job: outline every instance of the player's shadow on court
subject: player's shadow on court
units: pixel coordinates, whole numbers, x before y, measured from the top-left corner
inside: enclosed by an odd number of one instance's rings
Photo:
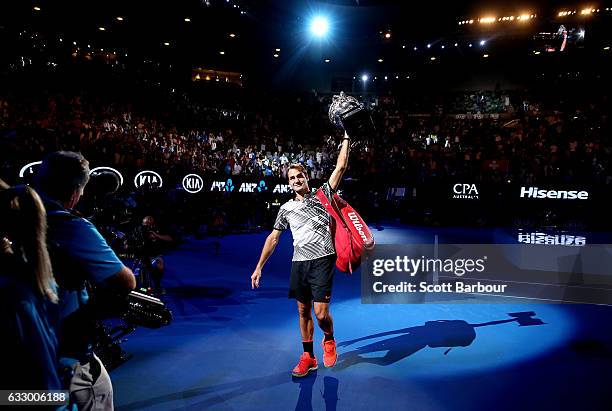
[[[478,324],[470,324],[463,320],[446,320],[428,321],[422,326],[417,326],[380,333],[344,342],[338,344],[339,347],[346,347],[359,342],[394,335],[398,336],[381,340],[355,349],[340,355],[338,362],[334,369],[345,369],[356,364],[367,363],[385,366],[395,363],[413,354],[426,347],[436,348],[441,347],[447,347],[445,355],[454,347],[467,347],[476,339],[475,327],[491,326],[515,321],[520,326],[543,325],[543,321],[535,317],[535,312],[518,312],[507,314],[513,318]],[[384,355],[377,357],[365,356],[372,353],[387,351]]]
[[[116,407],[116,409],[123,411],[136,410],[160,405],[169,410],[182,410],[186,408],[199,410],[204,409],[216,409],[225,405],[232,399],[272,388],[288,383],[290,377],[287,372],[247,379],[210,386],[205,386],[187,390],[166,394],[137,401]],[[312,401],[315,383],[317,379],[317,373],[315,372],[303,378],[292,378],[293,383],[299,384],[300,389],[295,409],[299,411],[313,411]],[[323,381],[324,391],[316,394],[322,396],[326,405],[326,411],[335,411],[338,400],[338,389],[339,383],[337,379],[332,377],[325,377]],[[176,407],[176,402],[186,401],[184,405]]]
[[[295,409],[297,411],[312,411],[313,409],[312,401],[313,395],[313,388],[318,375],[316,371],[304,377],[299,378],[293,377],[292,380],[294,383],[299,384],[300,390],[297,403]],[[335,411],[337,406],[338,398],[338,391],[339,381],[335,378],[327,376],[323,378],[324,390],[320,393],[325,402],[326,407],[325,408],[326,411]]]

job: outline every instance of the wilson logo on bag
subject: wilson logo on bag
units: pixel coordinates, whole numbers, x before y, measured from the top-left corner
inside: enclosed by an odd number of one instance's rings
[[[366,251],[371,251],[375,245],[375,240],[369,228],[361,216],[345,201],[336,194],[333,194],[332,199],[328,199],[321,190],[316,190],[317,197],[328,212],[332,217],[331,227],[337,256],[336,266],[340,271],[351,273],[358,268],[361,263],[361,256]]]

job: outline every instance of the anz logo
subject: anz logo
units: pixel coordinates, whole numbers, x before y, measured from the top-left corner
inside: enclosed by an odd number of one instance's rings
[[[134,184],[137,189],[143,186],[149,186],[157,188],[161,188],[163,185],[163,181],[161,176],[157,172],[149,170],[145,170],[140,172],[135,176],[134,180]]]
[[[242,183],[239,189],[239,193],[240,192],[254,193],[258,185],[257,183]]]
[[[268,188],[265,181],[263,180],[261,180],[258,185],[257,187],[257,191],[260,192],[264,192],[268,190]]]
[[[273,193],[279,193],[283,194],[285,193],[289,193],[292,191],[289,185],[287,184],[277,184],[273,190]]]
[[[232,179],[231,178],[226,181],[213,181],[210,188],[210,191],[221,191],[232,192],[235,188],[235,186]]]

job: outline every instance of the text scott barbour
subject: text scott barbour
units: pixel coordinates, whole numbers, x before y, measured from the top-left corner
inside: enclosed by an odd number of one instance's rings
[[[396,284],[385,284],[381,282],[375,282],[373,285],[373,291],[376,293],[412,293],[429,292],[452,293],[502,293],[506,291],[507,284],[482,284],[480,281],[473,284],[467,284],[459,281],[433,284],[423,281],[417,284],[404,281]]]

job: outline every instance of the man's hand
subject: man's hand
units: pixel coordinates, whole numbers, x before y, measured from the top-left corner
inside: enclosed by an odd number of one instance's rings
[[[252,275],[251,276],[252,289],[258,288],[259,286],[260,279],[262,274],[260,269],[255,269]]]

